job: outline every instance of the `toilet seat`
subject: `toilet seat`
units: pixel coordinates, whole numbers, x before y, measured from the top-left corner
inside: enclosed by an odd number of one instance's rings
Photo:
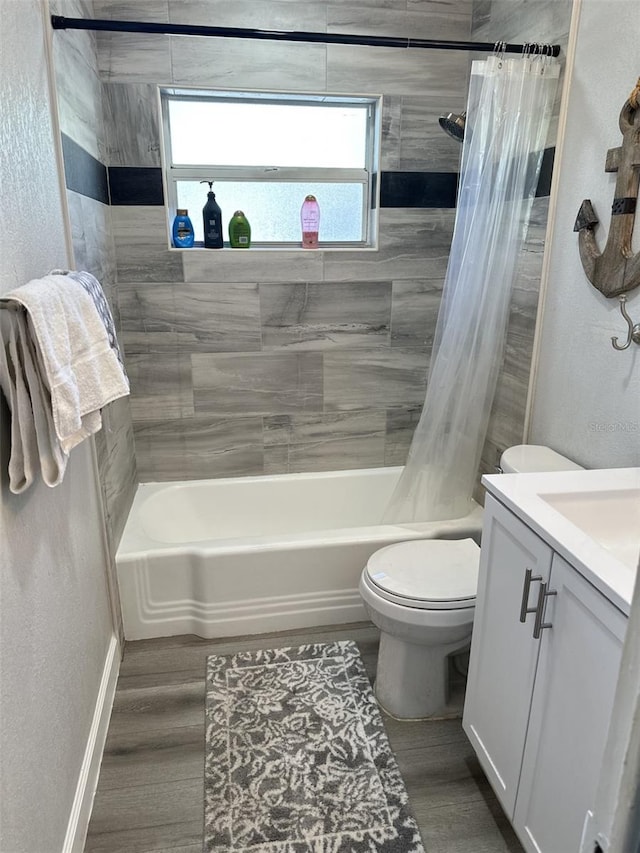
[[[480,549],[472,539],[452,540],[428,540],[422,539],[393,544],[378,550],[368,560],[364,575],[366,580],[379,596],[389,601],[409,607],[433,610],[445,610],[474,608],[477,589]]]

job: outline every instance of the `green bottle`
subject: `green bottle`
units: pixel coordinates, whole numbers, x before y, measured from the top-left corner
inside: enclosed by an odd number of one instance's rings
[[[237,210],[234,214],[229,223],[229,238],[231,248],[249,248],[251,240],[251,228],[249,223],[244,214],[241,210]]]

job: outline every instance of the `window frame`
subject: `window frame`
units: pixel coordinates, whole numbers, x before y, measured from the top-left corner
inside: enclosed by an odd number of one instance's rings
[[[169,242],[171,248],[171,226],[177,210],[177,185],[179,181],[201,181],[213,178],[217,183],[225,181],[275,183],[295,182],[310,183],[358,183],[363,186],[362,201],[362,226],[361,239],[356,241],[323,241],[319,243],[319,249],[377,249],[377,212],[379,205],[379,174],[382,104],[382,95],[336,95],[328,93],[252,92],[226,89],[222,90],[165,86],[159,88],[159,105],[162,128],[161,159]],[[274,103],[278,105],[310,105],[330,108],[348,105],[366,110],[365,164],[363,169],[326,167],[277,167],[266,164],[259,166],[222,166],[214,164],[173,164],[168,103],[173,100],[217,101],[239,103]],[[294,250],[301,247],[300,241],[280,241],[258,242],[252,240],[251,248]],[[203,247],[203,243],[197,242],[193,248]]]

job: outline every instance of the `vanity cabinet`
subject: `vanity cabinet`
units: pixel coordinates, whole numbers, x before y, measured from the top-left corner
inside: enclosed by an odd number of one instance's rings
[[[487,494],[477,599],[463,725],[483,768],[525,849],[534,853],[578,853],[587,811],[593,805],[612,707],[627,620],[625,616],[541,538],[491,495]]]

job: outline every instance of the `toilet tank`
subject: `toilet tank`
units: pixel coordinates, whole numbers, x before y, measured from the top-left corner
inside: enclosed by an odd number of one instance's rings
[[[584,470],[583,467],[565,457],[546,446],[534,445],[518,445],[506,449],[501,455],[500,467],[504,473],[526,473],[575,470]]]

